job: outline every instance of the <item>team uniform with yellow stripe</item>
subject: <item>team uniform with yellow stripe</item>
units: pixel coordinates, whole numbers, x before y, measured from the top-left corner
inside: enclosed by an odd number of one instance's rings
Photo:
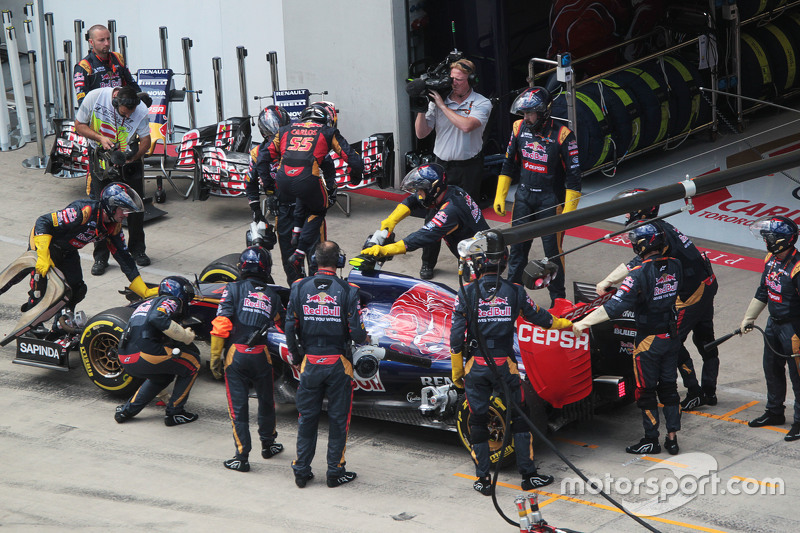
[[[122,55],[116,52],[110,51],[106,60],[100,58],[91,50],[74,68],[73,81],[78,106],[82,103],[83,98],[91,91],[98,88],[111,87],[119,87],[130,85],[135,88],[136,92],[141,92],[140,88],[133,78],[129,70],[126,66]]]

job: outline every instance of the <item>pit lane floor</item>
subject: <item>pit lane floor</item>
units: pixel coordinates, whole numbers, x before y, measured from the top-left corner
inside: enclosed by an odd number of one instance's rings
[[[224,469],[221,462],[233,455],[233,446],[223,387],[204,371],[193,390],[187,407],[200,414],[200,421],[185,427],[165,428],[161,408],[150,406],[131,422],[119,426],[113,420],[114,406],[121,402],[89,383],[74,351],[70,357],[74,369],[67,373],[13,365],[14,344],[0,350],[0,528],[9,531],[115,530],[208,531],[226,528],[277,531],[510,531],[487,499],[472,490],[472,465],[455,434],[354,418],[347,449],[348,467],[360,475],[354,483],[332,490],[324,485],[325,419],[314,465],[318,477],[302,490],[295,488],[290,468],[296,435],[296,411],[293,406],[278,406],[278,439],[287,450],[267,462],[253,453],[251,473],[242,474]],[[633,404],[598,414],[592,422],[567,427],[552,435],[555,445],[589,477],[611,485],[614,498],[640,504],[653,496],[625,494],[625,481],[652,480],[669,488],[674,480],[709,478],[710,459],[716,463],[718,483],[703,494],[686,494],[685,503],[648,521],[660,531],[797,531],[800,525],[794,505],[800,480],[800,442],[783,442],[787,426],[752,429],[742,423],[762,413],[766,395],[761,367],[761,338],[755,333],[722,344],[718,405],[683,415],[679,455],[631,456],[623,448],[641,437],[640,413]],[[182,201],[168,190],[167,216],[146,225],[148,252],[154,264],[141,270],[144,280],[154,282],[170,272],[191,276],[216,257],[242,250],[249,213],[245,200],[212,198],[206,202]],[[18,151],[1,154],[0,251],[4,265],[23,252],[34,218],[84,196],[83,179],[63,180],[21,167],[21,160],[36,153],[31,144]],[[539,470],[556,476],[555,483],[539,492],[544,518],[552,524],[581,531],[636,531],[642,528],[615,510],[601,497],[571,486],[574,475],[550,450],[538,447]],[[350,258],[358,253],[364,239],[394,207],[394,202],[354,193],[350,219],[334,207],[328,215],[329,236],[340,243]],[[721,286],[716,305],[716,328],[719,336],[736,328],[759,279],[757,271],[727,266],[722,259],[715,267]],[[595,281],[632,255],[629,248],[601,243],[567,256],[567,281]],[[124,302],[117,292],[127,284],[115,262],[103,277],[90,276],[91,248],[82,254],[89,294],[79,307],[89,315]],[[501,471],[497,497],[505,512],[516,520],[513,499],[521,491],[514,467]],[[10,331],[26,291],[22,284],[0,298],[0,332]],[[443,250],[434,280],[456,287],[455,261]],[[385,269],[417,276],[419,252],[393,259]],[[762,251],[728,247],[719,243],[698,243],[734,258],[736,254],[760,260]],[[769,492],[782,482],[784,495],[733,495],[728,488]],[[421,219],[408,218],[397,227],[401,237],[420,227]],[[569,232],[564,247],[579,245],[588,230]],[[548,305],[547,293],[531,293],[538,304]],[[204,359],[208,357],[208,345],[200,344]],[[283,282],[283,274],[276,270],[276,281]]]

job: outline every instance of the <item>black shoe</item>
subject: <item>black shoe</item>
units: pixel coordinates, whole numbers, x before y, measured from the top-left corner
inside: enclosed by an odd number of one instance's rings
[[[664,447],[670,455],[677,455],[679,452],[679,448],[677,440],[677,436],[674,440],[667,437],[664,443]]]
[[[491,484],[491,480],[489,476],[479,478],[474,482],[473,486],[474,490],[478,491],[485,496],[491,496],[492,487]]]
[[[429,280],[433,278],[434,276],[434,268],[427,265],[422,265],[422,266],[419,273],[421,279],[424,280]]]
[[[115,412],[114,418],[117,423],[123,423],[133,417],[124,410],[125,405],[120,405],[116,407]]]
[[[306,486],[307,482],[314,478],[313,472],[310,472],[306,475],[301,475],[295,474],[295,482],[298,488],[303,488]]]
[[[791,427],[791,428],[784,438],[785,441],[789,442],[800,439],[800,422],[794,422]]]
[[[100,276],[104,274],[108,267],[108,263],[106,261],[98,260],[94,262],[94,263],[91,269],[91,274],[94,276]]]
[[[134,258],[137,265],[142,267],[147,266],[151,264],[151,260],[150,259],[146,254],[147,253],[142,252],[134,255]]]
[[[761,416],[750,421],[748,424],[749,427],[759,427],[777,425],[781,425],[785,423],[785,416],[782,414],[776,414],[766,411]]]
[[[229,469],[234,470],[241,472],[248,472],[250,469],[250,465],[248,461],[234,457],[230,459],[223,462],[224,466]]]
[[[640,440],[639,443],[626,447],[626,452],[633,454],[657,454],[661,452],[661,447],[655,439],[649,439],[645,437]]]
[[[704,404],[704,396],[700,393],[689,393],[684,400],[680,402],[681,408],[684,411],[688,411],[693,410],[700,406]]]
[[[549,475],[544,475],[534,472],[535,473],[524,475],[521,484],[522,490],[527,491],[546,486],[554,482],[554,477]]]
[[[262,443],[262,450],[261,454],[264,459],[269,459],[276,455],[284,450],[283,444],[273,442],[268,444],[266,443]]]
[[[714,406],[717,405],[718,401],[717,397],[714,393],[710,394],[708,394],[704,393],[703,398],[703,403],[710,406]]]
[[[170,427],[180,425],[187,424],[195,421],[200,417],[196,414],[191,413],[184,411],[183,412],[171,415],[165,415],[165,425]]]
[[[344,472],[343,474],[337,477],[327,477],[327,487],[334,488],[339,486],[350,482],[357,478],[357,474],[354,472]]]

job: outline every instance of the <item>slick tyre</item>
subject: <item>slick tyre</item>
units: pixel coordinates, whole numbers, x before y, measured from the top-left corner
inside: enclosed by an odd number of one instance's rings
[[[490,458],[490,463],[501,467],[511,464],[515,461],[515,453],[512,440],[509,435],[509,444],[501,450],[503,439],[507,430],[506,423],[507,408],[503,401],[496,396],[492,396],[489,401],[489,420],[488,427],[490,436],[489,440]],[[458,411],[456,423],[460,442],[471,453],[470,429],[469,425],[470,413],[468,403],[465,398]]]
[[[238,280],[240,276],[238,265],[240,254],[232,253],[221,257],[212,262],[203,269],[199,277],[200,282],[211,283],[225,283]]]
[[[129,375],[120,364],[117,351],[120,338],[134,309],[127,307],[119,307],[102,312],[90,319],[81,336],[80,340],[79,349],[83,366],[89,378],[94,384],[116,396],[127,397],[133,394],[138,388],[142,380]]]

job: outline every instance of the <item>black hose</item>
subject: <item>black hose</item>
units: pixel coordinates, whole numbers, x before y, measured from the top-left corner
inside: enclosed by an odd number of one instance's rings
[[[771,351],[777,356],[789,359],[800,357],[800,353],[785,354],[778,351],[770,342],[764,330],[758,326],[752,324],[751,328],[759,331],[762,335],[766,346]],[[741,329],[737,328],[736,330],[717,339],[705,345],[704,348],[707,351],[730,339],[732,337],[736,335],[743,335]]]

